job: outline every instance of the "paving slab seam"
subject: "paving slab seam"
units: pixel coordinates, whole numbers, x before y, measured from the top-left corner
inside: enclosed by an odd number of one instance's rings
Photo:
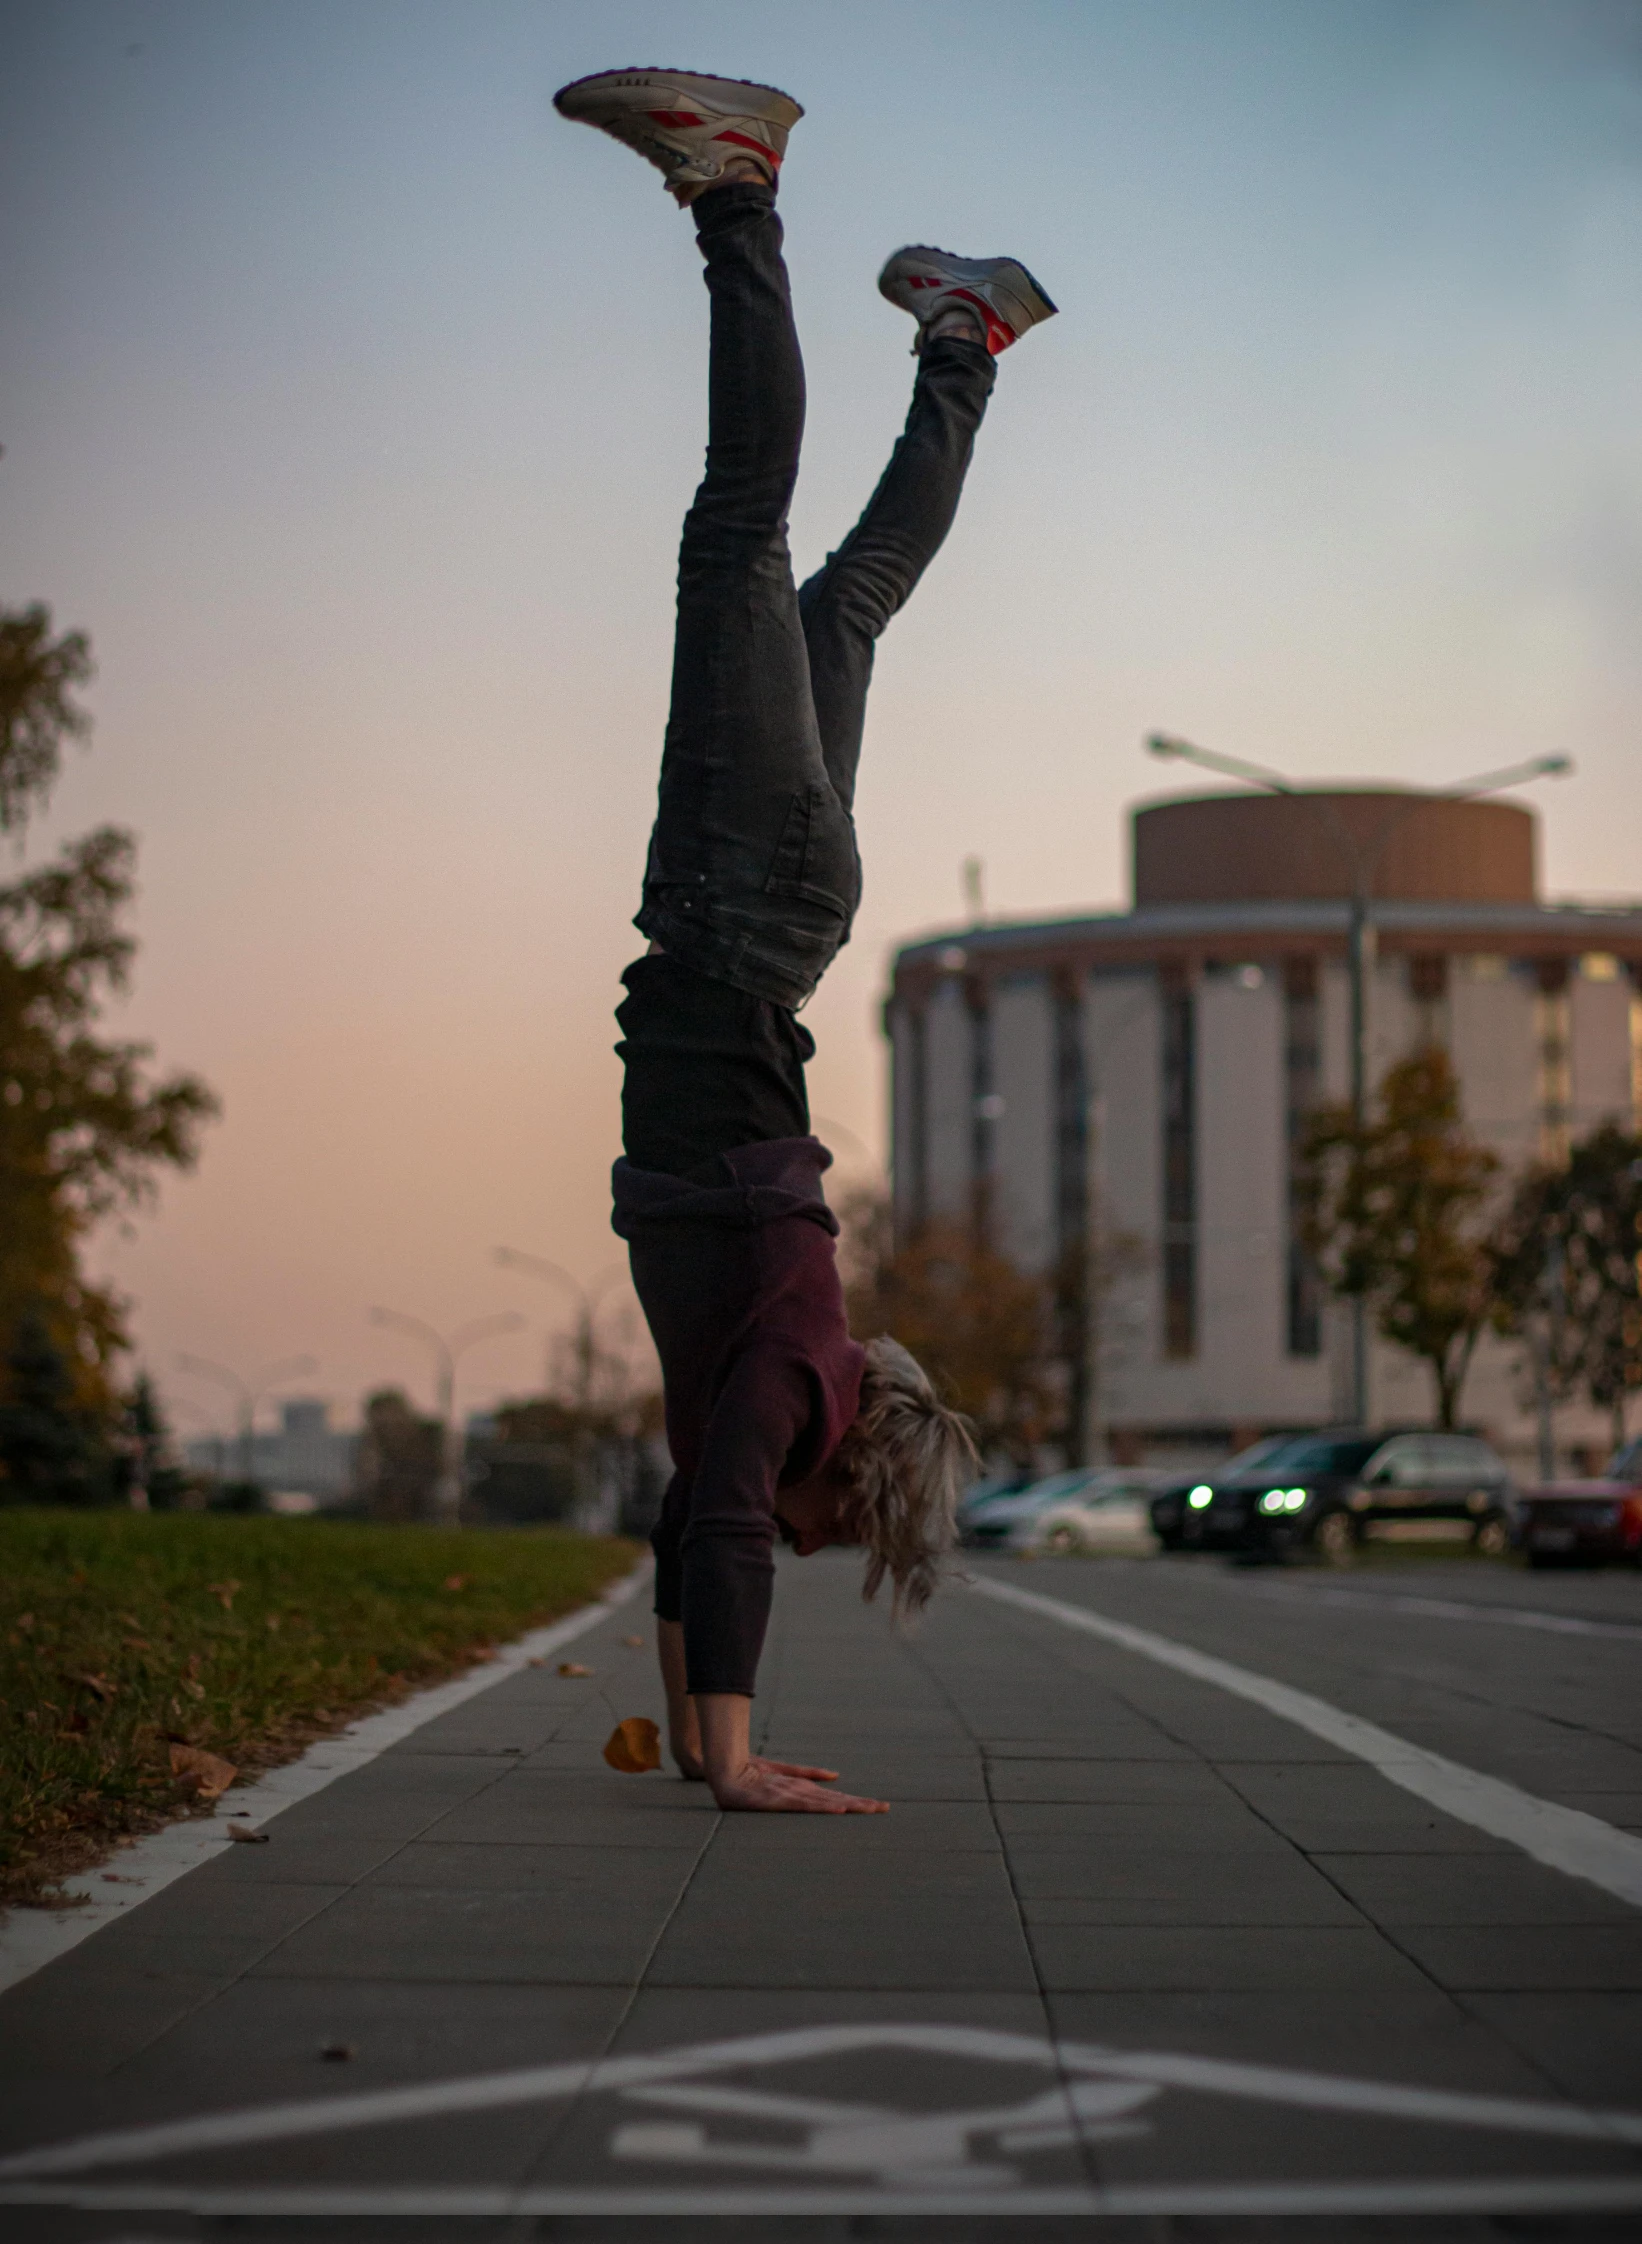
[[[311,1746],[303,1755],[222,1796],[210,1815],[179,1820],[119,1851],[122,1880],[143,1890],[110,1894],[99,1870],[65,1881],[63,1891],[81,1904],[66,1910],[13,1909],[0,1920],[0,1992],[21,1982],[110,1923],[121,1920],[201,1864],[220,1857],[229,1821],[259,1830],[284,1811],[370,1763],[389,1748],[461,1704],[489,1690],[593,1628],[631,1598],[649,1579],[653,1566],[647,1558],[597,1598],[557,1622],[519,1637],[464,1673],[363,1718]]]
[[[1416,1745],[1319,1698],[1168,1637],[1112,1619],[1096,1611],[988,1579],[976,1579],[975,1593],[1099,1638],[1262,1708],[1375,1768],[1385,1778],[1457,1820],[1502,1839],[1554,1869],[1597,1886],[1642,1909],[1642,1840],[1582,1811],[1566,1809]]]

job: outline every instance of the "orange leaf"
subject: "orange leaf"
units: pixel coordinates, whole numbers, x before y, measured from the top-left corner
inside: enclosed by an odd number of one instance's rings
[[[557,1672],[559,1676],[567,1678],[587,1678],[594,1672],[587,1666],[571,1661],[564,1661],[558,1664]]]
[[[173,1744],[170,1749],[170,1765],[173,1776],[192,1785],[196,1797],[203,1801],[215,1800],[232,1784],[238,1773],[236,1766],[221,1757],[203,1749],[183,1744]]]
[[[231,1822],[225,1827],[229,1840],[244,1844],[269,1844],[269,1834],[239,1822]]]
[[[469,1577],[460,1573],[454,1573],[444,1579],[443,1586],[447,1591],[458,1592],[464,1589],[468,1586]]]
[[[622,1773],[638,1774],[660,1769],[659,1729],[652,1720],[634,1717],[626,1719],[617,1725],[603,1749],[603,1757],[612,1768]]]

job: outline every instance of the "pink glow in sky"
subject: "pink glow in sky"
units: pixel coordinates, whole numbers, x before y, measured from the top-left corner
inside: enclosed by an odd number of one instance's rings
[[[1544,793],[1551,892],[1642,889],[1642,444],[1635,407],[1642,328],[1642,15],[1604,0],[1110,0],[552,5],[513,0],[39,0],[11,10],[0,106],[0,600],[43,599],[96,643],[95,736],[30,849],[104,818],[142,836],[139,980],[118,1024],[217,1085],[227,1108],[198,1174],[98,1259],[135,1298],[142,1351],[174,1397],[184,1349],[245,1367],[306,1350],[341,1409],[389,1377],[430,1395],[425,1359],[365,1318],[379,1301],[446,1326],[509,1307],[534,1321],[466,1362],[464,1405],[533,1386],[564,1304],[488,1260],[506,1242],[595,1275],[619,1258],[606,1220],[619,1076],[610,1048],[665,711],[674,549],[703,443],[706,304],[689,230],[643,165],[550,112],[553,87],[590,69],[655,58],[776,80],[806,103],[782,193],[812,400],[794,551],[806,569],[844,532],[878,472],[906,406],[909,329],[872,286],[884,254],[908,239],[1024,256],[1064,309],[1007,360],[957,532],[882,651],[858,813],[869,888],[855,940],[814,1005],[813,1103],[855,1173],[884,1142],[876,1007],[894,943],[958,913],[961,860],[982,855],[993,912],[1036,915],[1124,898],[1124,804],[1156,783],[1138,742],[1159,727],[1297,771],[1433,781],[1550,750],[1575,754],[1579,777]]]

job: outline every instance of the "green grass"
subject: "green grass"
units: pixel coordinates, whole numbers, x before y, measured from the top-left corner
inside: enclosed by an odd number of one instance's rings
[[[102,1857],[117,1841],[187,1811],[189,1790],[171,1774],[171,1744],[198,1745],[231,1761],[247,1776],[294,1755],[354,1714],[465,1667],[495,1644],[572,1610],[633,1564],[633,1544],[551,1530],[477,1531],[296,1519],[0,1508],[0,1903],[49,1900],[58,1880]]]

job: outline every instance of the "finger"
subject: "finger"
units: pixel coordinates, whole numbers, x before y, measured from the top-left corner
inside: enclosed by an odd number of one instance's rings
[[[764,1766],[775,1773],[794,1778],[818,1782],[835,1782],[840,1772],[832,1769],[777,1761],[767,1761]]]

